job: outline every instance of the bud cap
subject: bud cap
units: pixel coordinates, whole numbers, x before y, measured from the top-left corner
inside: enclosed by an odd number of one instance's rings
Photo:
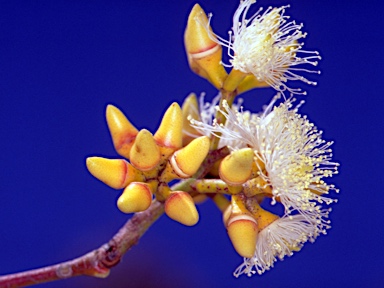
[[[132,147],[130,153],[130,160],[132,165],[138,169],[142,171],[147,171],[151,170],[156,167],[159,162],[160,162],[161,154],[157,145],[151,133],[147,129],[142,129],[138,134]]]
[[[256,244],[258,232],[258,227],[255,219],[248,215],[236,215],[228,220],[227,230],[231,241],[235,249],[240,256],[248,258],[252,258],[255,252],[256,248]]]
[[[118,200],[117,203],[118,208],[124,213],[132,213],[144,211],[150,207],[152,200],[152,192],[150,187],[148,184],[140,182],[132,182],[127,186]]]
[[[133,144],[135,138],[139,131],[134,127],[120,110],[116,107],[112,105],[108,105],[106,109],[106,116],[107,122],[114,146],[117,152],[122,156],[126,158],[129,158],[131,148]]]
[[[245,148],[233,152],[229,155],[225,157],[222,161],[220,165],[219,172],[220,178],[227,183],[231,185],[239,185],[247,181],[251,175],[252,170],[252,166],[254,155],[254,151],[250,148]]]
[[[182,112],[180,107],[175,101],[167,110],[164,115],[160,125],[157,131],[154,136],[155,141],[160,145],[163,146],[178,149],[182,147],[182,131],[183,121]]]
[[[199,217],[194,201],[190,195],[186,192],[181,191],[177,191],[172,193],[165,203],[165,213],[172,219],[178,222],[187,226],[191,226],[195,225],[198,221]]]
[[[172,156],[170,160],[171,165],[177,175],[178,175],[182,178],[186,178],[190,177],[195,174],[206,157],[209,151],[210,139],[206,136],[202,136],[197,138],[190,142],[187,146],[175,152]]]

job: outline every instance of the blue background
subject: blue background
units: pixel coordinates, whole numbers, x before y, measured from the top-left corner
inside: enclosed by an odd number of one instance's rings
[[[137,127],[155,131],[164,110],[174,101],[181,103],[189,92],[206,92],[208,100],[215,96],[215,90],[205,81],[189,71],[183,48],[183,34],[187,16],[195,1],[106,1],[16,1],[0,1],[0,274],[12,273],[72,259],[98,247],[109,239],[129,217],[118,211],[115,202],[119,194],[93,178],[85,169],[85,157],[94,155],[116,158],[104,118],[104,109],[109,102],[120,107]],[[292,4],[287,13],[305,25],[304,30],[309,32],[305,48],[319,50],[323,58],[320,65],[321,74],[318,87],[305,87],[309,93],[302,111],[324,131],[324,139],[335,140],[334,158],[342,164],[339,175],[333,179],[341,191],[331,216],[333,227],[326,236],[319,237],[315,244],[307,244],[299,253],[276,264],[274,269],[261,276],[233,278],[232,272],[242,262],[230,244],[217,209],[209,202],[199,206],[200,221],[197,226],[188,229],[163,216],[113,270],[107,279],[81,277],[45,284],[40,287],[384,287],[384,231],[382,205],[384,199],[382,185],[384,120],[382,121],[384,68],[382,11],[384,4],[380,1],[353,1],[259,0],[257,6]],[[202,0],[201,5],[207,12],[214,12],[213,27],[218,34],[226,37],[238,1]],[[244,95],[246,106],[258,111],[274,94],[273,89],[262,89]]]

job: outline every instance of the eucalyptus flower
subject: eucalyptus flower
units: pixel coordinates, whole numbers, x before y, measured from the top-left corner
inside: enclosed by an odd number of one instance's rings
[[[191,134],[191,136],[196,137],[200,135],[210,136],[212,131],[208,129],[201,128],[201,125],[205,127],[210,127],[216,123],[215,117],[218,111],[218,106],[222,96],[220,93],[213,98],[211,102],[205,102],[205,93],[202,93],[199,98],[199,119],[194,119],[191,117],[189,117],[190,124],[200,133],[198,135]],[[222,138],[219,144],[219,148],[227,146],[234,151],[234,147],[237,149],[246,147],[244,143],[240,140],[234,137],[232,138]],[[232,109],[235,114],[239,110],[243,102],[243,98],[237,98],[237,102],[232,104]],[[227,131],[232,131],[236,129],[234,122],[226,121],[225,126]],[[244,117],[250,117],[253,115],[249,112],[244,112]]]
[[[322,221],[318,222],[307,218],[300,214],[292,216],[286,216],[276,220],[259,232],[257,240],[255,253],[253,257],[244,259],[243,263],[234,271],[234,276],[238,277],[243,274],[250,276],[257,273],[260,275],[274,266],[274,264],[278,259],[283,260],[285,256],[292,256],[294,251],[299,251],[306,241],[314,242],[317,237],[321,234],[326,234],[325,229],[330,227]]]
[[[324,179],[338,173],[337,169],[339,164],[331,161],[332,153],[330,147],[333,142],[327,142],[321,138],[322,134],[307,118],[297,113],[301,103],[293,108],[292,99],[286,100],[278,106],[274,106],[280,96],[278,94],[261,114],[253,114],[248,111],[243,112],[242,108],[236,109],[232,108],[224,101],[223,105],[224,109],[220,110],[225,116],[227,121],[225,125],[215,123],[211,125],[196,121],[192,124],[203,134],[211,133],[219,137],[226,143],[233,143],[233,150],[249,147],[254,150],[256,162],[265,164],[259,170],[259,176],[266,184],[260,189],[271,190],[272,204],[279,200],[284,206],[287,214],[296,211],[314,219],[321,213],[321,204],[328,204],[337,201],[326,196],[330,190],[339,191],[331,184],[327,184]]]
[[[302,72],[319,73],[319,71],[297,66],[304,64],[315,66],[319,65],[317,60],[321,59],[318,52],[314,51],[308,51],[303,49],[304,42],[299,42],[305,38],[307,34],[301,31],[303,24],[298,24],[294,21],[289,21],[289,16],[285,15],[285,11],[290,5],[275,8],[269,7],[265,11],[261,8],[254,14],[248,18],[248,12],[252,4],[256,2],[255,0],[242,0],[234,14],[232,30],[229,33],[229,39],[227,40],[218,36],[209,30],[210,24],[206,26],[211,39],[228,48],[228,54],[231,59],[229,60],[230,64],[224,64],[228,67],[233,67],[235,71],[239,71],[246,75],[251,74],[260,82],[264,82],[278,91],[282,92],[287,91],[294,94],[307,94],[299,88],[292,88],[287,85],[288,80],[298,80],[316,86],[316,82],[311,81],[299,74]]]

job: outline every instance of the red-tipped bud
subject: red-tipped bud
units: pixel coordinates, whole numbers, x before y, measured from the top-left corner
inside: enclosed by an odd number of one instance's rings
[[[195,139],[183,148],[175,152],[172,156],[170,160],[171,165],[173,169],[180,178],[186,178],[190,177],[197,172],[197,171],[207,155],[209,151],[210,140],[207,136],[203,136]]]
[[[160,161],[161,157],[161,154],[157,145],[151,133],[147,129],[142,129],[137,136],[130,152],[130,160],[132,165],[138,169],[142,171],[148,171],[156,167]]]
[[[88,157],[86,161],[87,168],[92,175],[109,186],[116,189],[120,189],[126,187],[130,182],[135,181],[139,181],[143,179],[142,174],[133,167],[127,161],[120,159],[108,159],[100,157]]]
[[[218,89],[222,87],[224,80],[227,76],[227,73],[221,63],[222,53],[222,48],[218,41],[213,41],[216,37],[211,28],[208,24],[208,20],[207,16],[199,4],[195,4],[189,16],[187,25],[184,36],[185,47],[190,67],[195,73],[211,82]]]
[[[152,193],[150,185],[140,182],[131,182],[125,189],[122,194],[117,201],[117,205],[120,210],[125,213],[131,213],[140,212],[148,209],[151,204],[152,200]]]
[[[253,257],[256,248],[256,244],[258,232],[258,228],[257,223],[254,218],[249,215],[243,214],[241,215],[231,216],[228,220],[227,228],[228,234],[233,245],[237,253],[243,257],[249,258]]]
[[[106,116],[107,122],[113,142],[115,148],[118,153],[125,158],[129,158],[131,148],[133,144],[135,138],[138,133],[138,131],[129,121],[125,116],[119,109],[112,105],[108,105],[106,111]]]
[[[182,147],[182,129],[183,123],[182,112],[180,107],[175,101],[167,110],[164,115],[160,125],[157,131],[154,136],[155,141],[161,146],[172,148],[176,150]]]
[[[233,152],[222,160],[219,170],[220,178],[227,183],[231,185],[238,185],[242,184],[248,180],[251,175],[252,170],[252,166],[254,155],[253,150],[249,148],[243,148],[245,149],[238,150]]]
[[[196,207],[192,198],[188,193],[182,191],[178,191],[172,193],[166,201],[165,204],[165,213],[172,219],[178,222],[187,226],[192,226],[196,224],[199,219],[199,215],[197,211]]]

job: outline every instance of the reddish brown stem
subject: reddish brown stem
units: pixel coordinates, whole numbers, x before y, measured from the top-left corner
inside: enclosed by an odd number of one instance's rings
[[[146,231],[163,213],[164,209],[161,203],[154,201],[148,210],[143,212],[137,213],[130,218],[126,223],[113,237],[109,242],[94,250],[82,256],[75,259],[58,264],[23,272],[2,276],[0,276],[0,287],[18,287],[32,285],[83,275],[99,277],[104,277],[108,276],[110,268],[118,264],[125,253],[133,246],[137,244],[140,238]]]
[[[37,269],[8,275],[0,276],[0,288],[17,287],[33,285],[78,276],[85,275],[104,278],[108,276],[111,268],[118,264],[124,255],[130,248],[138,243],[140,238],[147,230],[164,212],[164,207],[160,202],[154,201],[150,207],[146,211],[134,214],[125,224],[113,237],[109,242],[94,250],[84,255],[69,261]],[[230,153],[227,147],[222,148],[211,152],[195,176],[202,177],[207,173],[215,161],[224,157]],[[175,184],[174,190],[179,185],[181,189],[184,184]]]

